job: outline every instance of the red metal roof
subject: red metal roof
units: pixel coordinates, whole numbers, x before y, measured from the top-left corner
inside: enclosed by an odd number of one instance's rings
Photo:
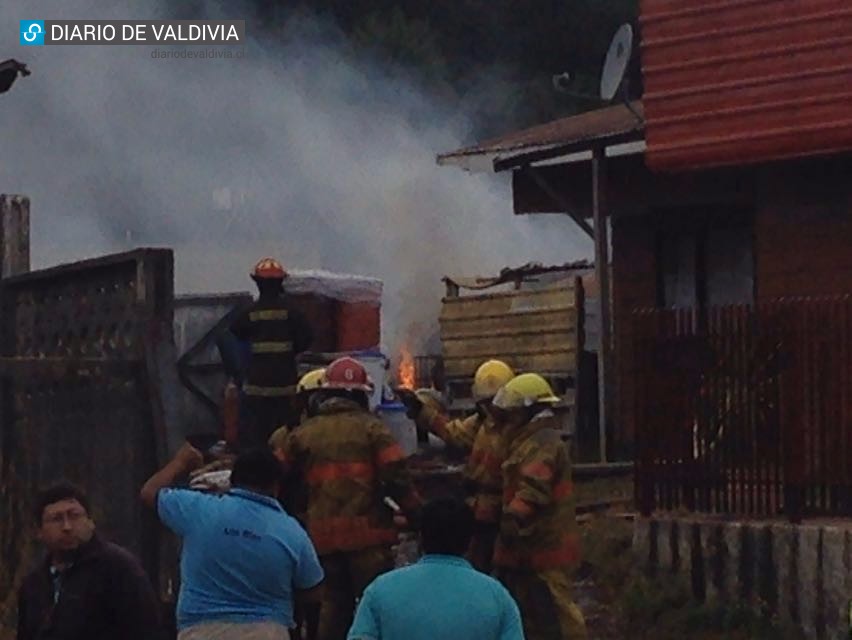
[[[540,125],[510,133],[475,145],[439,155],[438,162],[442,164],[464,156],[485,155],[510,155],[516,152],[549,147],[559,147],[587,142],[602,141],[618,136],[635,132],[641,132],[642,126],[635,115],[624,105],[616,105],[556,120]],[[642,103],[632,103],[638,114],[642,115]]]
[[[643,0],[641,18],[648,162],[653,169],[677,169],[716,166],[840,152],[852,150],[852,0],[689,0]]]

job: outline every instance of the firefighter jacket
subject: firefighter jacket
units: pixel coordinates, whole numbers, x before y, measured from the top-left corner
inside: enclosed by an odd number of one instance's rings
[[[319,555],[324,555],[339,551],[356,551],[379,545],[390,545],[398,540],[392,510],[383,502],[386,496],[394,499],[404,510],[413,511],[419,506],[408,472],[404,453],[387,428],[380,420],[350,400],[333,398],[320,405],[318,416],[309,419],[289,435],[280,454],[286,467],[305,484],[307,491],[307,508],[305,519],[308,531]]]
[[[497,428],[490,416],[482,417],[478,412],[464,419],[451,420],[437,409],[425,404],[417,417],[417,423],[420,428],[430,430],[449,445],[470,453],[464,474],[466,488],[470,496],[468,502],[473,510],[476,521],[480,523],[495,524],[499,522],[502,498],[502,477],[501,466],[506,456],[506,440]]]
[[[570,463],[567,447],[561,439],[556,416],[547,409],[522,427],[507,432],[508,456],[502,467],[504,488],[501,522],[495,550],[494,565],[499,567],[537,571],[575,567],[579,560],[579,539]]]
[[[311,331],[301,314],[291,309],[285,296],[259,298],[243,312],[231,326],[231,331],[237,338],[250,343],[251,355],[243,391],[247,396],[264,397],[281,397],[293,395],[298,378],[295,356],[309,348],[312,340]]]

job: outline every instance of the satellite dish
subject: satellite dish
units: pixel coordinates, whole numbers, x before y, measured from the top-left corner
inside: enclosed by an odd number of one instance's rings
[[[618,30],[612,40],[604,64],[600,86],[601,99],[605,101],[611,101],[615,96],[621,86],[632,53],[633,37],[633,30],[630,24],[623,24]]]
[[[571,84],[573,80],[569,72],[564,72],[564,73],[552,76],[552,81],[554,89],[563,93],[570,93]]]

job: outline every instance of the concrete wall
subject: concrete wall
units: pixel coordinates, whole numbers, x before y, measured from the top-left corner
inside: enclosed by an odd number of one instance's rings
[[[637,520],[634,531],[633,548],[643,565],[652,571],[682,575],[690,582],[694,596],[700,600],[734,606],[745,604],[756,610],[772,614],[802,630],[809,638],[834,639],[848,638],[850,603],[852,599],[852,522],[817,522],[795,525],[782,522],[756,521],[722,521],[717,519],[690,517],[653,517]]]

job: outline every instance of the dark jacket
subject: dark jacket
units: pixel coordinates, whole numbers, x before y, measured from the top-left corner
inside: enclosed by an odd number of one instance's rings
[[[247,395],[253,395],[275,397],[292,395],[297,379],[296,356],[309,348],[312,341],[311,330],[301,314],[290,308],[287,298],[283,296],[259,299],[236,318],[230,329],[236,337],[251,344],[251,356],[244,388]]]
[[[157,640],[161,639],[160,612],[156,595],[138,560],[128,551],[117,545],[106,542],[96,536],[81,548],[74,562],[62,575],[59,601],[54,605],[54,583],[50,571],[50,563],[47,559],[26,577],[19,591],[17,640]]]

